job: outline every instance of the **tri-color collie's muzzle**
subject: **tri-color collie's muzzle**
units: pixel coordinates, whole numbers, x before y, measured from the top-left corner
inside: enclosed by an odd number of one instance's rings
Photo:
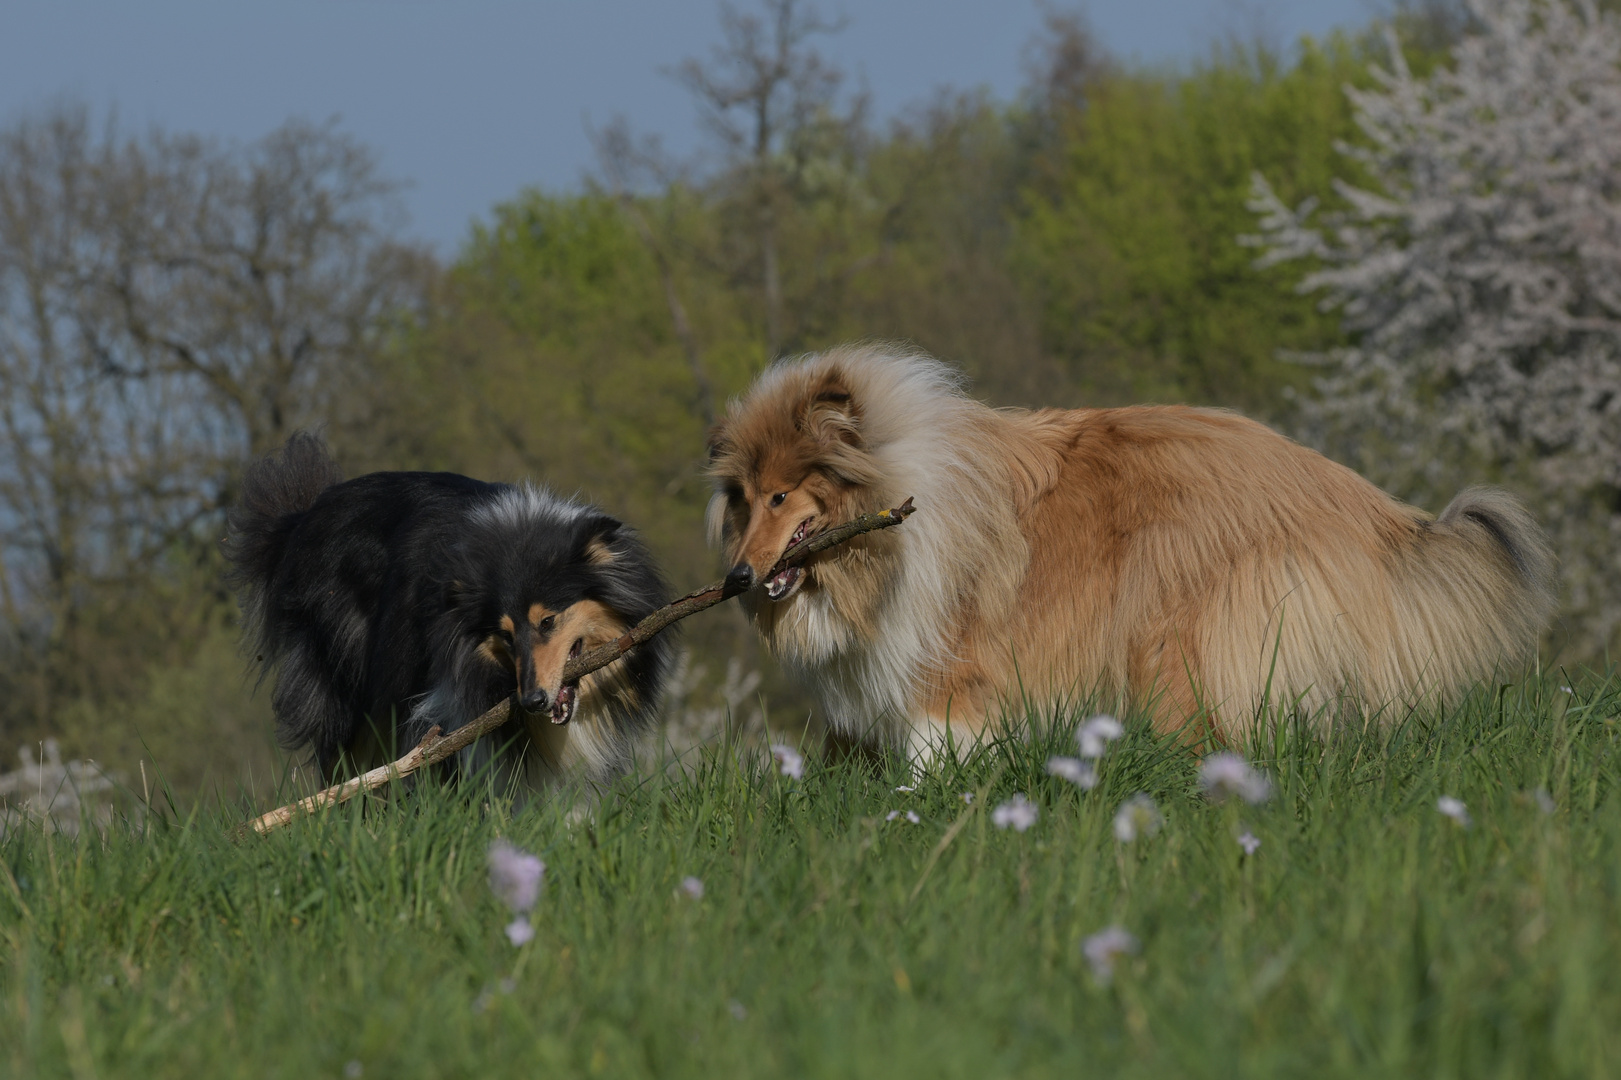
[[[519,706],[532,715],[548,715],[553,724],[566,724],[572,719],[579,696],[578,682],[563,682],[565,664],[586,650],[619,637],[625,630],[624,621],[597,601],[584,600],[556,612],[536,602],[519,618],[502,614],[498,630],[485,644],[486,655],[513,670],[517,681],[515,697]]]

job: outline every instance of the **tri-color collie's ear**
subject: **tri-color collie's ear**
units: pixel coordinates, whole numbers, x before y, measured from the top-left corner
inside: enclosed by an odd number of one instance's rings
[[[583,556],[586,562],[596,566],[606,567],[614,565],[624,554],[624,546],[621,542],[624,528],[623,524],[615,519],[605,516],[593,518],[583,549]]]
[[[861,447],[860,417],[856,402],[839,372],[832,372],[809,396],[803,407],[798,426],[824,446],[840,443],[853,447]]]

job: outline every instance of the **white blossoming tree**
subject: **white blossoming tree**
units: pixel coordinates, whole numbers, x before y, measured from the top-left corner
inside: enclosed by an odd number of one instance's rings
[[[1291,209],[1257,175],[1252,200],[1262,232],[1242,241],[1263,248],[1262,266],[1299,259],[1307,271],[1299,287],[1341,311],[1354,346],[1300,358],[1321,366],[1320,395],[1303,405],[1303,435],[1399,494],[1437,508],[1462,483],[1488,478],[1520,489],[1551,527],[1563,561],[1571,648],[1591,657],[1621,641],[1621,262],[1621,23],[1588,0],[1471,0],[1476,28],[1453,48],[1452,61],[1424,79],[1411,74],[1392,35],[1388,69],[1376,70],[1372,89],[1348,89],[1365,141],[1343,150],[1354,162],[1360,183],[1337,183],[1342,208],[1326,212],[1311,201]]]

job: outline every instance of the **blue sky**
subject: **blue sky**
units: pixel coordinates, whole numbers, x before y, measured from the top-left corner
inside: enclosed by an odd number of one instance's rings
[[[691,152],[703,145],[691,101],[659,70],[688,56],[704,56],[718,35],[715,0],[598,0],[587,2],[360,0],[144,0],[140,3],[70,0],[10,0],[0,33],[0,123],[68,95],[117,112],[126,129],[153,124],[247,141],[294,115],[320,120],[337,115],[345,128],[378,149],[387,174],[409,182],[410,231],[449,253],[466,233],[470,221],[526,184],[573,187],[592,162],[586,127],[624,114],[638,131],[659,133],[674,152]],[[847,16],[848,29],[823,44],[824,53],[864,78],[881,117],[925,99],[937,88],[984,86],[1005,99],[1020,87],[1025,46],[1042,23],[1036,0],[822,0],[822,11]],[[1197,59],[1219,36],[1262,34],[1278,46],[1373,18],[1377,0],[1096,0],[1080,6],[1106,47],[1119,56],[1155,64]]]

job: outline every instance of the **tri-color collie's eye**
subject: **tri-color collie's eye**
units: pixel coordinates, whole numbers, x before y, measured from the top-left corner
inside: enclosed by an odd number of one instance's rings
[[[556,621],[556,616],[550,615],[540,621],[537,628],[541,634],[550,634],[555,627]]]
[[[781,506],[787,497],[786,491],[772,495],[770,502],[770,506],[774,508]]]

